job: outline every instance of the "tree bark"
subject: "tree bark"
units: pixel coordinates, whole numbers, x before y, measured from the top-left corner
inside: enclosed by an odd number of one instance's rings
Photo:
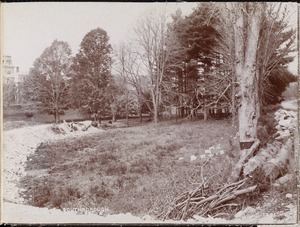
[[[272,182],[274,182],[280,175],[286,171],[286,167],[289,161],[290,159],[291,161],[291,156],[293,144],[293,141],[290,137],[284,145],[283,143],[283,145],[275,157],[263,165],[263,170],[266,177]]]
[[[233,77],[232,80],[232,85],[231,83],[232,88],[231,97],[231,124],[233,127],[236,123],[237,118],[236,117],[236,97],[235,99],[236,92],[235,78],[234,80],[235,77]]]
[[[160,91],[158,87],[159,87],[159,83],[157,83],[154,87],[153,89],[153,86],[151,91],[152,95],[153,109],[153,119],[155,124],[158,124],[159,116],[159,112],[160,96]]]
[[[54,116],[55,120],[55,123],[59,123],[59,115],[58,110],[55,110]]]
[[[155,124],[158,124],[158,108],[156,104],[154,104],[153,115],[154,118],[153,119]]]
[[[112,122],[116,122],[116,113],[113,113],[112,118]]]
[[[247,14],[247,17],[242,11],[240,7],[242,3],[236,3],[238,6],[236,12],[237,18],[234,27],[235,49],[235,70],[240,90],[240,104],[238,112],[239,124],[240,143],[241,149],[249,149],[257,137],[257,121],[259,116],[258,84],[259,78],[256,68],[256,58],[261,20],[263,12],[263,4],[256,4],[246,3],[248,7],[252,7],[252,12]],[[247,10],[244,7],[243,10]]]

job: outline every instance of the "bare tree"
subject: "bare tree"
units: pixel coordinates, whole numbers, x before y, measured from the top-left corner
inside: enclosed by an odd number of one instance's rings
[[[243,151],[231,175],[227,181],[234,182],[239,179],[240,174],[244,164],[258,147],[257,133],[258,119],[260,115],[261,101],[264,86],[264,82],[270,72],[275,68],[283,65],[286,60],[287,55],[291,49],[293,40],[291,34],[283,31],[286,26],[284,22],[278,19],[280,9],[275,11],[273,6],[266,3],[225,3],[225,10],[220,10],[223,14],[223,18],[229,19],[225,23],[227,29],[233,28],[232,33],[223,33],[228,35],[232,34],[232,38],[224,39],[224,46],[222,54],[226,57],[226,47],[229,53],[233,53],[232,57],[228,56],[226,60],[230,63],[232,62],[232,70],[237,83],[237,98],[239,125],[240,143],[240,147]],[[281,49],[280,46],[286,42],[285,48]]]
[[[140,61],[138,52],[134,50],[133,45],[124,43],[121,43],[118,50],[117,57],[117,65],[116,69],[119,74],[124,78],[125,82],[132,87],[137,100],[138,108],[138,112],[141,123],[142,121],[142,108],[146,98],[144,94],[147,89],[147,78],[144,74],[145,72],[142,68],[142,62]],[[130,96],[128,92],[128,97]]]
[[[13,83],[9,83],[7,84],[3,84],[3,104],[7,106],[9,106],[14,103],[16,103],[17,88],[15,84]]]
[[[270,78],[273,74],[276,69],[279,73],[279,68],[283,68],[295,58],[289,54],[296,50],[295,41],[296,35],[296,31],[290,27],[288,23],[290,15],[286,7],[281,3],[268,3],[266,10],[263,16],[262,26],[260,34],[258,51],[257,58],[257,65],[260,75],[259,80],[259,97],[260,105],[265,105],[265,97],[272,94],[272,85],[270,82]],[[288,75],[277,75],[280,77],[286,76]]]
[[[67,75],[70,69],[71,59],[71,50],[67,42],[55,40],[50,47],[46,48],[40,57],[35,60],[33,69],[30,72],[24,84],[28,101],[33,101],[37,106],[39,111],[43,113],[47,113],[53,115],[56,123],[59,122],[59,118],[63,111],[69,107],[69,104],[67,99],[68,91]]]
[[[225,3],[215,9],[215,15],[221,18],[218,22],[216,28],[219,34],[219,40],[218,45],[215,49],[217,53],[220,53],[223,59],[222,67],[229,73],[228,75],[231,79],[231,106],[234,114],[234,109],[238,108],[239,112],[239,123],[241,148],[249,142],[248,147],[252,143],[256,137],[256,132],[257,120],[260,115],[260,111],[263,101],[263,96],[266,95],[267,89],[271,86],[269,78],[273,71],[285,65],[294,59],[288,55],[293,51],[295,35],[294,31],[288,28],[288,13],[281,3]]]
[[[258,92],[259,86],[258,84],[259,80],[258,68],[256,66],[256,60],[258,48],[259,36],[265,5],[264,3],[246,3],[248,4],[235,3],[234,13],[236,18],[235,24],[233,25],[234,29],[235,51],[235,70],[240,89],[239,125],[240,143],[241,149],[247,149],[253,144],[257,137],[257,122],[260,112]]]
[[[241,149],[249,148],[257,138],[257,121],[260,113],[259,96],[259,71],[257,65],[257,58],[260,34],[262,26],[263,17],[266,7],[266,3],[225,3],[225,10],[222,10],[222,14],[224,19],[223,25],[226,25],[227,33],[222,33],[229,36],[223,42],[223,54],[227,50],[230,55],[227,55],[228,64],[229,63],[233,62],[232,67],[234,75],[231,82],[235,83],[235,76],[238,86],[238,91],[236,95],[233,89],[233,95],[237,96],[240,142]],[[233,96],[231,100],[236,100]],[[233,84],[232,88],[236,88]],[[232,31],[229,34],[228,31]]]
[[[128,120],[129,112],[134,108],[136,108],[136,98],[132,95],[132,91],[129,87],[127,82],[127,78],[122,75],[114,75],[114,76],[110,81],[108,85],[108,92],[107,96],[109,97],[110,108],[112,117],[112,121],[114,122],[117,120],[116,117],[121,114],[126,117],[126,122],[128,125]]]
[[[214,48],[215,54],[217,57],[221,57],[221,63],[219,67],[221,67],[225,75],[222,79],[223,79],[223,84],[226,84],[228,86],[230,95],[230,101],[228,102],[229,106],[230,104],[232,125],[236,124],[237,110],[236,98],[237,88],[237,80],[234,67],[235,63],[234,59],[235,53],[234,32],[232,24],[233,24],[233,19],[230,15],[230,10],[224,10],[225,7],[220,10],[216,5],[215,13],[217,14],[212,16],[221,17],[217,15],[219,11],[222,11],[221,19],[215,24],[215,28],[218,33],[218,44]]]
[[[167,72],[173,68],[178,66],[183,50],[172,28],[168,23],[168,19],[166,15],[162,13],[159,16],[151,15],[141,19],[135,28],[136,39],[139,52],[139,58],[143,65],[149,78],[149,87],[153,108],[154,122],[158,123],[159,108],[162,103],[162,91],[167,87],[165,79]]]

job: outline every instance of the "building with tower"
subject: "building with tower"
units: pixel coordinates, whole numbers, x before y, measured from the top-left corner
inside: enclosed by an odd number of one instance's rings
[[[12,57],[7,55],[2,57],[1,67],[2,69],[2,75],[4,90],[9,90],[9,94],[4,94],[7,95],[13,96],[9,98],[9,100],[13,100],[12,103],[17,104],[19,104],[21,100],[20,97],[20,88],[21,86],[24,82],[27,75],[26,73],[21,73],[19,67],[14,65],[12,61]]]

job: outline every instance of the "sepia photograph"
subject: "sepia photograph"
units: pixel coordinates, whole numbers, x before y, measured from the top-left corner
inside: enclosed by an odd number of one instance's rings
[[[84,223],[103,224],[215,224],[296,225],[300,217],[299,208],[300,173],[298,120],[299,74],[299,4],[290,2],[128,2],[20,2],[16,3],[1,3],[1,223],[28,224]]]

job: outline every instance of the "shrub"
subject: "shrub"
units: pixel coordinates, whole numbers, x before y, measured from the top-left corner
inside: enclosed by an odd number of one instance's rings
[[[297,82],[294,82],[290,83],[286,89],[282,94],[282,96],[286,99],[290,99],[298,97],[298,86]]]
[[[115,161],[116,161],[118,157],[115,155],[111,153],[108,152],[110,151],[103,153],[102,153],[97,156],[98,160],[98,162],[102,165],[104,165],[110,162]]]
[[[264,105],[260,108],[262,108],[262,113],[264,114],[273,113],[277,111],[279,108],[280,110],[280,104],[274,104],[272,105],[273,104],[265,106]]]
[[[44,206],[48,201],[49,203],[51,193],[51,189],[47,186],[41,186],[35,189],[34,190],[34,195],[33,199],[32,204],[39,207],[44,207]]]
[[[25,112],[25,116],[28,118],[30,118],[34,116],[35,114],[32,112]]]
[[[109,163],[107,168],[106,173],[109,175],[121,175],[126,173],[127,171],[127,167],[125,163],[119,161],[117,162],[113,162]]]
[[[269,114],[264,115],[259,118],[258,121],[257,135],[259,140],[260,140],[261,145],[264,146],[272,137],[277,131],[275,127],[276,125],[276,121],[274,118],[273,114],[269,113]]]
[[[149,159],[143,158],[139,158],[141,159],[136,160],[131,164],[130,168],[130,172],[133,173],[141,174],[150,173],[152,168],[151,169],[152,164]]]

